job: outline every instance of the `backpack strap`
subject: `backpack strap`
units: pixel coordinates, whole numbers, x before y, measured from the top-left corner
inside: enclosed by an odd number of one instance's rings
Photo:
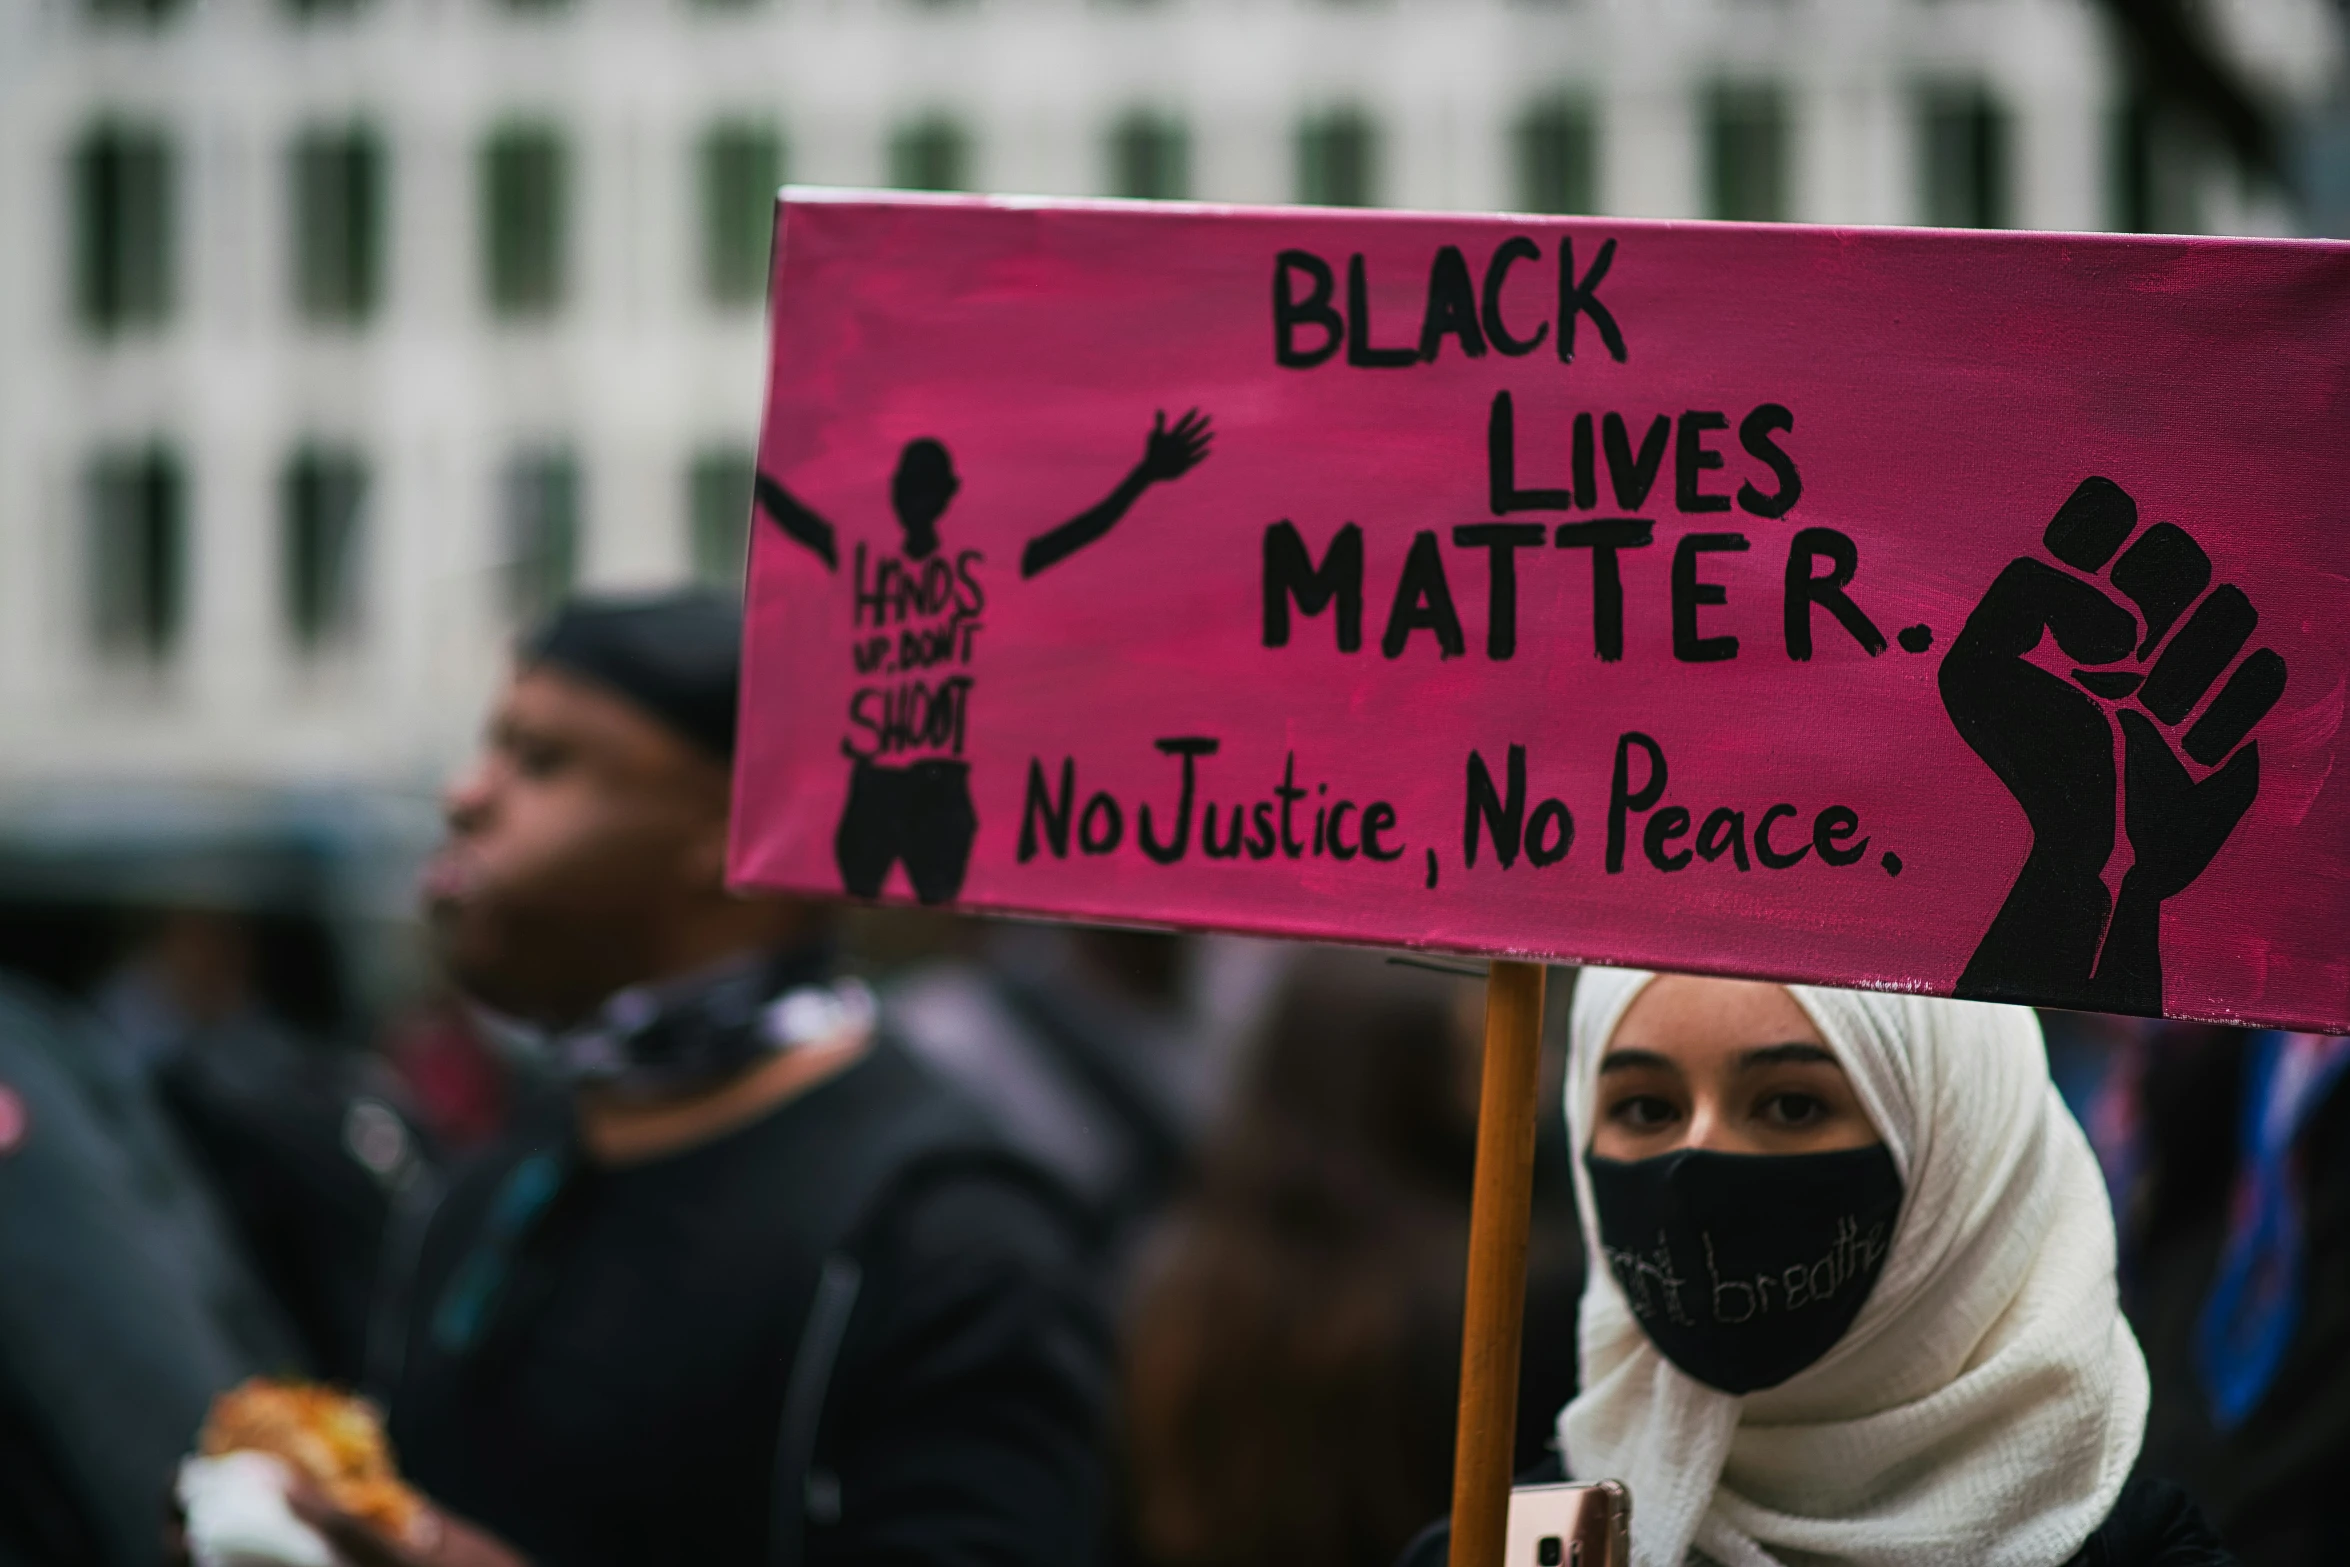
[[[831,1374],[862,1286],[862,1265],[844,1252],[833,1252],[823,1263],[810,1313],[796,1352],[783,1403],[771,1497],[771,1567],[800,1567],[805,1552],[805,1525],[809,1513],[831,1510],[809,1496],[815,1445]]]
[[[375,1290],[370,1302],[360,1387],[388,1411],[405,1369],[417,1271],[427,1236],[449,1186],[443,1175],[421,1161],[403,1173],[393,1191],[378,1258]]]
[[[949,1180],[988,1179],[1024,1187],[1062,1215],[1085,1243],[1091,1243],[1088,1215],[1049,1173],[992,1140],[958,1138],[934,1126],[927,1137],[894,1140],[893,1158],[876,1155],[846,1186],[865,1186],[861,1201],[836,1207],[837,1226],[818,1272],[815,1294],[793,1358],[782,1407],[770,1493],[770,1567],[803,1567],[808,1521],[830,1523],[838,1517],[839,1494],[814,1464],[828,1393],[865,1277],[858,1253],[923,1193]],[[930,1141],[929,1147],[908,1148],[906,1141]]]

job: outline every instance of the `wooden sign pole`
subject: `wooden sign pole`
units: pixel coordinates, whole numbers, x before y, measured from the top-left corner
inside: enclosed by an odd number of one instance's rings
[[[1502,1567],[1513,1453],[1540,1070],[1540,1039],[1546,971],[1541,964],[1499,960],[1490,965],[1468,1263],[1452,1512],[1451,1567]]]

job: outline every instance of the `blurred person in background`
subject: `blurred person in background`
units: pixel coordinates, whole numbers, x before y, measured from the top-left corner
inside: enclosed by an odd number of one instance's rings
[[[517,1112],[515,1127],[436,1201],[403,1212],[380,1319],[378,1382],[403,1470],[437,1507],[427,1544],[397,1544],[310,1503],[344,1559],[364,1564],[737,1564],[852,1560],[1082,1562],[1097,1548],[1106,1489],[1099,1425],[1108,1358],[1071,1220],[1050,1181],[1010,1155],[963,1100],[873,1027],[870,995],[834,975],[824,912],[798,900],[734,895],[724,883],[741,631],[740,610],[712,594],[574,601],[526,643],[492,716],[483,756],[447,794],[448,839],[425,873],[431,923],[449,976],[507,1035],[544,1057],[566,1090],[551,1103]]]
[[[2093,1152],[2050,1081],[2040,1029],[2029,1010],[1970,1002],[1587,968],[1575,997],[1565,1105],[1596,1262],[1579,1314],[1582,1389],[1558,1419],[1563,1475],[1628,1484],[1636,1567],[1882,1564],[1906,1567],[2223,1567],[2232,1560],[2180,1488],[2141,1470],[2149,1376],[2117,1297],[2114,1224]],[[1435,1531],[1406,1558],[1415,1565],[1443,1559]]]
[[[923,965],[884,990],[883,1014],[894,1034],[981,1104],[1015,1145],[1057,1175],[1084,1206],[1097,1234],[1106,1284],[1116,1287],[1137,1244],[1188,1174],[1204,1129],[1227,1090],[1236,1040],[1248,1032],[1276,980],[1286,949],[1275,943],[1157,932],[1005,923],[980,924],[971,957]]]
[[[224,1205],[248,1255],[301,1338],[308,1362],[319,1375],[347,1383],[360,1377],[371,1301],[392,1191],[418,1174],[426,1150],[397,1106],[402,1095],[383,1061],[325,1038],[318,1019],[305,1029],[268,1002],[260,968],[271,950],[313,990],[332,986],[336,955],[322,935],[304,923],[281,921],[274,947],[264,943],[249,912],[189,904],[151,914],[145,936],[97,993],[96,1006],[131,1059],[151,1080],[162,1104]],[[311,1009],[331,1016],[331,1002]]]
[[[161,1511],[175,1467],[214,1396],[248,1375],[301,1370],[298,1342],[251,1272],[211,1194],[125,1050],[91,1019],[14,980],[0,984],[0,1562],[10,1567],[151,1567],[162,1560]]]
[[[1477,986],[1357,952],[1310,949],[1290,965],[1191,1191],[1140,1272],[1125,1351],[1123,1418],[1134,1551],[1154,1567],[1384,1564],[1449,1497],[1478,1070]],[[1520,1394],[1522,1461],[1538,1457],[1551,1417],[1572,1390],[1572,1342],[1565,1355],[1529,1356]],[[1538,1220],[1528,1294],[1533,1316],[1568,1314],[1580,1279],[1572,1236]]]
[[[2305,1567],[2350,1562],[2350,1039],[2170,1024],[2146,1026],[2141,1042],[2115,1054],[2089,1118],[2122,1218],[2124,1299],[2145,1348],[2154,1383],[2146,1447],[2148,1464],[2193,1482],[2222,1537],[2252,1567]]]
[[[2109,1086],[2124,1063],[2134,1060],[2139,1049],[2164,1025],[2151,1019],[2043,1008],[2037,1010],[2046,1046],[2050,1076],[2075,1118],[2088,1130],[2103,1165],[2108,1155],[2107,1142],[2099,1137],[2096,1122]],[[2126,1173],[2106,1164],[2109,1188],[2119,1193]]]

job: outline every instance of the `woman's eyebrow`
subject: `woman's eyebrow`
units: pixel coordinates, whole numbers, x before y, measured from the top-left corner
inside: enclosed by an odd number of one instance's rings
[[[1807,1043],[1792,1042],[1752,1049],[1739,1054],[1738,1069],[1744,1071],[1785,1064],[1835,1064],[1832,1054],[1820,1046]]]
[[[1667,1056],[1655,1051],[1638,1048],[1621,1048],[1611,1050],[1603,1059],[1598,1069],[1599,1075],[1604,1076],[1615,1072],[1640,1069],[1675,1070],[1674,1064]]]

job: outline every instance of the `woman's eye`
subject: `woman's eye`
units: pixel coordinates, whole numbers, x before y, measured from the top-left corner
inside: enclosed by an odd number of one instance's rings
[[[1777,1126],[1795,1128],[1811,1126],[1827,1116],[1828,1108],[1824,1100],[1806,1093],[1786,1092],[1766,1097],[1761,1107],[1764,1118]]]
[[[1611,1112],[1611,1118],[1630,1129],[1641,1131],[1653,1130],[1669,1124],[1678,1117],[1678,1108],[1671,1102],[1658,1096],[1631,1096],[1617,1102]]]

